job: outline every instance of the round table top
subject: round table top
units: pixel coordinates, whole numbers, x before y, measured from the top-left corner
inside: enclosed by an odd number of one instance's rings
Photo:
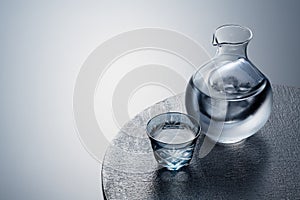
[[[300,199],[300,177],[299,173],[300,165],[299,143],[300,137],[300,111],[300,89],[291,87],[273,85],[274,101],[272,113],[266,125],[257,133],[239,145],[230,145],[226,146],[216,145],[210,153],[204,158],[199,158],[199,152],[201,137],[196,148],[190,165],[178,171],[169,171],[158,167],[153,154],[150,143],[145,131],[146,124],[151,117],[163,112],[183,110],[178,101],[183,94],[174,96],[156,104],[140,113],[123,127],[107,150],[102,166],[102,186],[105,199],[128,199],[132,200],[157,199],[169,200],[182,199]]]

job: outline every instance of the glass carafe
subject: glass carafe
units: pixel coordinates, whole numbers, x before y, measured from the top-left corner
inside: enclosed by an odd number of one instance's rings
[[[241,141],[254,134],[266,123],[270,115],[273,101],[271,85],[269,81],[249,60],[247,56],[247,46],[252,37],[252,33],[250,29],[237,25],[224,25],[216,29],[213,39],[213,45],[217,47],[217,52],[214,58],[206,64],[201,67],[191,78],[187,87],[185,97],[187,113],[198,119],[202,127],[203,132],[212,140],[219,143],[235,143]]]

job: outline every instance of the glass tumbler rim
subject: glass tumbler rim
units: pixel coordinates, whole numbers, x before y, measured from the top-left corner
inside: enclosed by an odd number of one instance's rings
[[[161,113],[157,115],[156,115],[150,119],[147,123],[146,128],[146,132],[149,138],[162,144],[169,145],[181,145],[192,142],[193,141],[199,137],[201,133],[201,128],[200,124],[196,118],[188,114],[180,112],[172,111],[170,112]],[[152,120],[160,116],[166,115],[169,114],[173,114],[182,115],[189,118],[190,119],[192,119],[193,123],[196,124],[198,130],[194,137],[193,138],[183,142],[179,143],[172,143],[172,144],[158,140],[152,136],[150,132],[148,131],[148,127]]]

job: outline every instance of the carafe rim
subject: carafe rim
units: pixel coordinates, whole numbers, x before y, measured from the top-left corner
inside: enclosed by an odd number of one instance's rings
[[[253,37],[253,33],[249,27],[248,29],[248,27],[236,24],[225,24],[216,28],[216,29],[213,35],[213,40],[212,42],[213,46],[232,45],[241,45],[249,43],[250,39],[251,41]],[[246,34],[244,39],[236,40],[238,41],[226,39],[225,41],[220,40],[220,38],[223,30],[223,35],[224,33],[224,29],[226,32],[226,29],[230,30],[231,33],[231,35],[233,31],[236,34]],[[232,35],[232,38],[236,38],[236,35]],[[235,31],[232,30],[235,29]]]

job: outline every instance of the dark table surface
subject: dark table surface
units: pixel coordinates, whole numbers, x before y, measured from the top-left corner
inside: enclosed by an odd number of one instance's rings
[[[102,167],[102,188],[106,199],[128,199],[132,200],[157,199],[168,199],[172,200],[179,199],[300,199],[300,143],[300,116],[300,89],[291,87],[273,85],[274,99],[273,111],[267,124],[256,134],[240,144],[227,146],[216,145],[206,157],[200,159],[198,153],[203,136],[200,138],[190,165],[176,172],[172,172],[158,167],[153,155],[150,144],[145,132],[146,123],[154,115],[168,111],[182,110],[182,105],[178,101],[183,97],[178,95],[165,100],[147,109],[138,115],[124,126],[107,150]]]

